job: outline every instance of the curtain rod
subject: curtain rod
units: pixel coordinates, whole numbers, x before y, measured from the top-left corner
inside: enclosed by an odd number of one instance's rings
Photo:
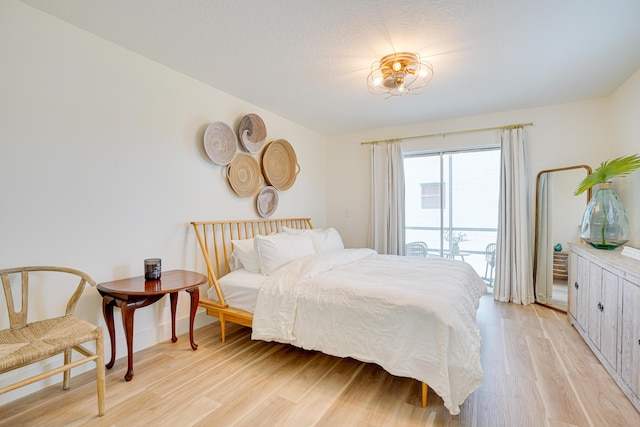
[[[512,129],[520,127],[531,126],[533,125],[533,121],[528,123],[513,124],[509,125],[492,127],[472,129],[429,134],[390,139],[368,141],[366,142],[361,142],[361,145],[371,144],[375,144],[383,142],[388,143],[404,140],[411,139],[432,137],[437,136],[441,136],[443,137],[448,135],[457,134],[486,131],[500,129],[502,130],[507,129]]]

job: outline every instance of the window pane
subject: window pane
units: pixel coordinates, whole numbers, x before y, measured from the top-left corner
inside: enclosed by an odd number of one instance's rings
[[[416,157],[406,157],[404,161],[405,183],[405,216],[406,225],[419,225],[424,228],[420,230],[406,230],[406,239],[407,243],[414,241],[423,241],[428,245],[430,253],[437,254],[440,246],[440,203],[439,199],[434,208],[423,208],[423,200],[422,183],[435,183],[440,187],[440,159],[438,155]]]
[[[405,157],[406,242],[422,241],[428,244],[430,255],[453,256],[455,251],[453,247],[454,240],[458,240],[459,253],[464,255],[464,261],[471,263],[479,274],[484,278],[486,269],[485,254],[486,246],[496,241],[497,229],[500,169],[500,149],[495,149],[461,152],[447,152]],[[446,240],[450,232],[460,238]],[[462,259],[461,255],[455,255],[456,259]]]

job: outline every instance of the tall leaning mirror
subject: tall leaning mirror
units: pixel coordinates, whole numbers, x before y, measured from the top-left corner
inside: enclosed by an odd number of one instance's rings
[[[579,242],[579,232],[582,215],[587,204],[591,197],[591,189],[578,196],[574,196],[574,192],[578,184],[593,171],[587,164],[539,171],[536,182],[534,265],[534,286],[536,302],[561,311],[567,311],[569,258],[567,249],[569,243]]]

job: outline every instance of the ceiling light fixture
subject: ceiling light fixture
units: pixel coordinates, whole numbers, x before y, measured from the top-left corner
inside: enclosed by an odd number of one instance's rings
[[[422,62],[419,55],[415,53],[400,52],[385,56],[379,61],[373,63],[371,67],[371,71],[367,78],[367,83],[369,90],[372,94],[379,95],[385,98],[393,96],[402,96],[406,94],[418,94],[422,92],[424,88],[431,80],[433,76],[433,69],[431,63],[426,61]]]

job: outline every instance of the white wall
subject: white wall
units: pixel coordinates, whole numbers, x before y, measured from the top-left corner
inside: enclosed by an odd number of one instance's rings
[[[611,139],[609,98],[524,110],[512,111],[494,114],[423,123],[418,125],[378,129],[331,137],[329,143],[328,167],[331,172],[328,177],[328,189],[327,222],[340,230],[347,246],[366,246],[369,215],[370,146],[360,144],[364,141],[422,135],[460,130],[483,128],[517,123],[534,122],[533,126],[525,127],[525,136],[529,154],[531,183],[535,187],[535,177],[540,170],[583,164],[595,166],[610,156],[612,146],[605,142]],[[499,142],[498,130],[468,134],[412,140],[404,144],[407,150],[425,150],[441,148],[458,148],[470,145],[484,145]],[[534,207],[532,190],[531,225],[533,230]],[[428,90],[420,96],[428,96]]]
[[[573,195],[578,183],[582,181],[587,175],[587,170],[583,168],[554,172],[553,175],[554,188],[553,192],[554,196],[552,213],[553,235],[553,239],[552,244],[561,243],[564,252],[568,250],[568,243],[579,241],[580,235],[580,229],[582,218],[587,202],[587,192],[577,196]]]
[[[613,131],[609,138],[615,145],[615,151],[611,157],[624,156],[632,154],[640,154],[640,70],[638,70],[615,92],[611,98],[613,123]],[[620,197],[627,209],[631,225],[632,238],[628,245],[635,247],[640,247],[640,171],[636,171],[628,177],[616,180],[616,188]]]
[[[208,160],[202,148],[203,131],[212,121],[223,121],[235,128],[244,114],[257,112],[265,121],[269,139],[286,138],[296,150],[301,171],[293,188],[280,194],[280,204],[273,217],[311,216],[315,226],[324,227],[326,199],[326,138],[256,106],[230,96],[18,2],[11,0],[0,2],[0,201],[0,268],[42,264],[68,266],[88,272],[98,283],[143,273],[143,259],[161,256],[164,270],[187,269],[206,272],[189,221],[198,220],[257,218],[254,199],[235,197],[225,182],[224,169]],[[134,345],[137,350],[167,339],[170,333],[169,302],[165,300],[136,312]],[[79,305],[79,314],[91,322],[103,324],[99,294],[92,288],[86,291]],[[179,333],[187,332],[188,301],[186,293],[179,298]],[[69,295],[62,297],[55,290],[45,294],[47,306],[59,306],[62,313]],[[119,316],[116,320],[118,358],[126,354]],[[0,404],[39,386],[1,396]],[[0,309],[0,329],[8,327],[6,313]],[[197,318],[200,325],[207,318],[202,311]]]

